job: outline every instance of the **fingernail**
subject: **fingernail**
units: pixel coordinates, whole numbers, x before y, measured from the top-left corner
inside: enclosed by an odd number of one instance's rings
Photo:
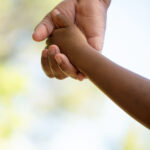
[[[62,63],[62,59],[59,57],[55,57],[56,60],[59,65]]]
[[[58,9],[54,9],[53,14],[56,16],[60,14],[60,11]]]

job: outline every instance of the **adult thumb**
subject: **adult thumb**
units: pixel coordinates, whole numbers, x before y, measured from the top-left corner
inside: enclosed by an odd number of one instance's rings
[[[71,21],[64,16],[58,9],[54,9],[52,12],[52,17],[54,25],[55,23],[56,28],[64,28],[72,25]]]

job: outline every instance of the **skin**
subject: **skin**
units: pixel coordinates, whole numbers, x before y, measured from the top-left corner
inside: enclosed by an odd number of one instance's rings
[[[70,22],[77,25],[84,34],[89,44],[95,49],[99,51],[101,51],[103,46],[104,37],[106,24],[107,10],[110,4],[110,0],[65,0],[57,6],[56,7]],[[58,79],[64,79],[69,76],[76,79],[83,80],[86,76],[78,70],[80,69],[78,69],[71,64],[69,60],[65,55],[60,53],[59,47],[55,45],[54,45],[50,47],[49,48],[51,57],[48,60],[48,53],[47,55],[48,49],[46,48],[42,53],[42,66],[44,71],[48,77],[52,78],[56,77]],[[59,28],[59,22],[52,17],[53,15],[53,11],[51,11],[39,24],[36,28],[33,34],[33,39],[36,41],[42,41],[49,37],[55,28]],[[58,56],[62,59],[62,63],[60,66],[57,62],[55,58],[56,55],[60,55]]]
[[[66,18],[61,14],[60,14],[58,10],[55,10],[55,16],[57,20],[61,25],[62,28],[55,30],[52,35],[51,40],[52,43],[58,45],[63,53],[68,57],[72,64],[74,64],[80,71],[87,75],[88,78],[100,89],[126,112],[138,121],[150,129],[150,80],[147,79],[128,70],[116,64],[98,52],[88,44],[86,37],[82,33],[77,26],[73,24]],[[57,55],[56,58],[61,65],[62,60]],[[48,49],[48,58],[50,53]],[[96,70],[95,71],[95,66],[98,66]]]

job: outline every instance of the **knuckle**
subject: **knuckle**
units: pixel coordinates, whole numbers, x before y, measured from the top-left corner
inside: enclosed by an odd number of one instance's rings
[[[49,13],[43,18],[43,22],[45,20],[49,20],[51,17],[51,13]]]
[[[50,14],[49,14],[45,17],[44,18],[41,23],[46,27],[48,32],[52,31],[51,30],[50,23],[51,25],[52,19]]]

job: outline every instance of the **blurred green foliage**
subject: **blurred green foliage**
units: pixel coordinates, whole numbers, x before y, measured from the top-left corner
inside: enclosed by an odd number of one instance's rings
[[[5,103],[6,103],[10,100],[11,100],[13,96],[14,96],[22,90],[23,90],[24,84],[25,84],[25,80],[23,76],[24,75],[19,74],[21,73],[19,72],[13,68],[2,66],[0,66],[0,96],[2,101],[2,98]]]

